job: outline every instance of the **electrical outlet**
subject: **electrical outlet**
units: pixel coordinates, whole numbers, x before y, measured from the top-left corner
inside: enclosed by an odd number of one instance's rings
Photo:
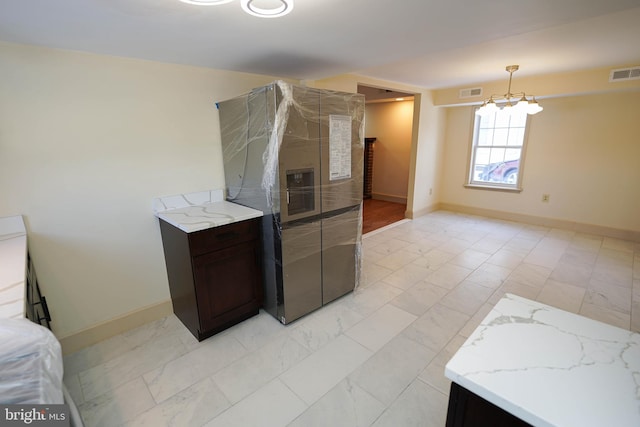
[[[429,191],[429,195],[432,195],[432,188],[430,188]]]
[[[542,197],[542,202],[548,203],[550,198],[550,195],[548,194],[543,194]]]

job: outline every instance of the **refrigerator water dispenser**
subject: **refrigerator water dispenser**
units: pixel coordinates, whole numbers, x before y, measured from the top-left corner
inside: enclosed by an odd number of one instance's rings
[[[300,169],[296,170],[286,170],[287,190],[287,195],[288,215],[290,216],[308,212],[313,212],[315,209],[315,198],[314,175],[313,169]]]

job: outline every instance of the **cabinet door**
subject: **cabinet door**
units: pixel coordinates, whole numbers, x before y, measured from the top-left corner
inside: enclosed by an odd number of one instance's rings
[[[260,265],[260,256],[255,242],[246,242],[229,248],[194,257],[193,262],[195,281],[196,296],[200,320],[201,332],[210,331],[251,313],[256,313],[260,305],[261,294]]]
[[[531,425],[518,418],[454,382],[451,384],[447,416],[446,423],[446,427],[483,427],[487,426],[496,427],[532,427]]]

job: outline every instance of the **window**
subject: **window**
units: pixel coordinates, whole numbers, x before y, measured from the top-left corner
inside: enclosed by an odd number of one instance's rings
[[[519,111],[514,108],[495,111],[482,116],[476,114],[475,119],[469,177],[468,185],[475,186],[493,187],[507,189],[520,189],[521,176],[527,120],[527,111]]]

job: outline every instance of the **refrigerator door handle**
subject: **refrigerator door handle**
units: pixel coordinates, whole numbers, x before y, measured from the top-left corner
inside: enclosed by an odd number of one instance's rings
[[[289,188],[287,188],[286,191],[286,195],[287,205],[291,204],[290,203],[290,195]]]

